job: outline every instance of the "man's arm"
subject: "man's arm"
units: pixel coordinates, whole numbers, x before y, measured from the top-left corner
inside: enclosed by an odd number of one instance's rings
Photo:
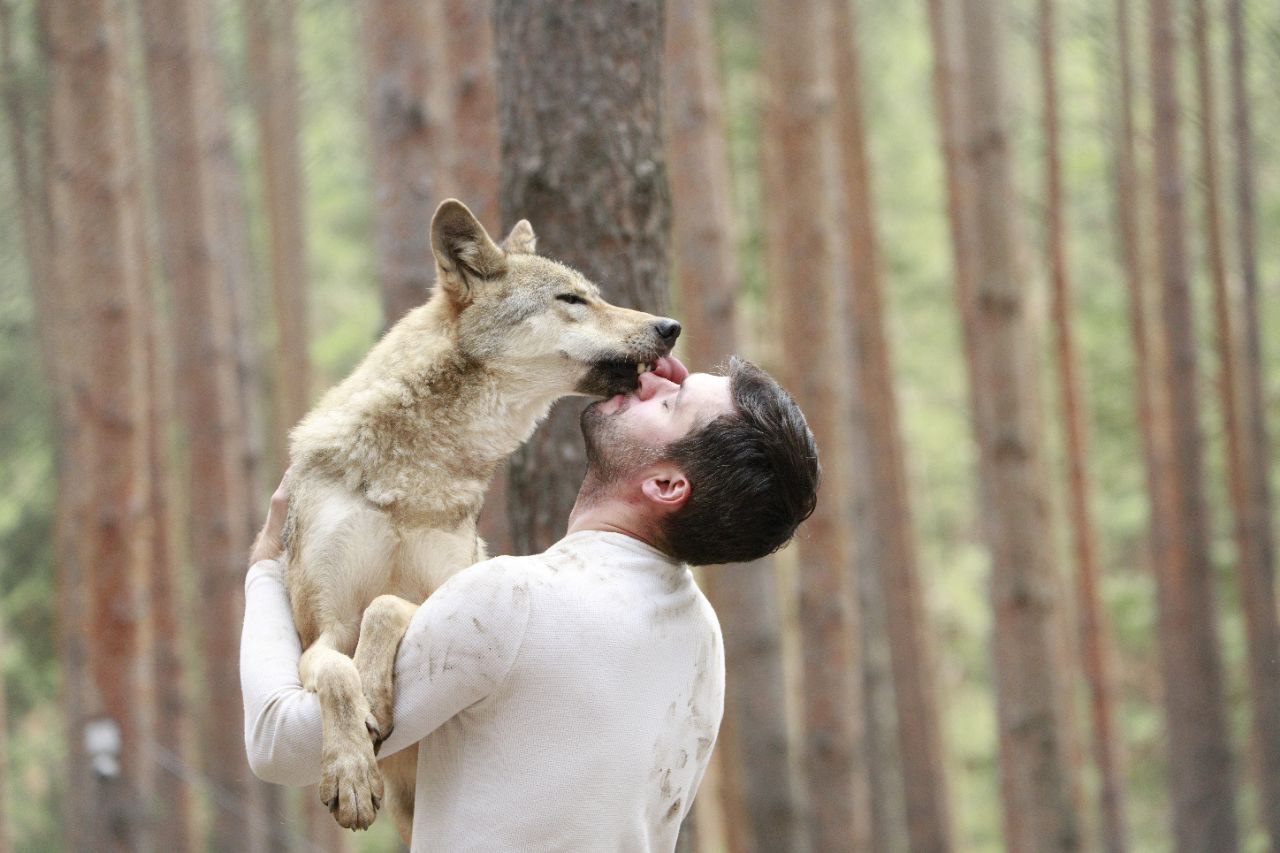
[[[529,589],[516,560],[500,558],[468,568],[440,588],[417,612],[402,640],[396,663],[395,730],[380,752],[384,756],[418,741],[461,710],[486,697],[506,677],[518,653],[529,614]],[[245,737],[250,766],[261,779],[282,784],[303,785],[315,783],[320,777],[321,717],[317,695],[303,689],[296,669],[302,651],[291,615],[279,560],[261,558],[279,553],[278,536],[286,501],[279,489],[253,557],[258,559],[246,578],[246,608],[241,647],[241,678],[245,712]]]

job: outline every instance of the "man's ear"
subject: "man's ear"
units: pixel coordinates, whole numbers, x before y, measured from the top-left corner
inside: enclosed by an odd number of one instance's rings
[[[671,511],[678,509],[687,501],[691,493],[691,486],[683,471],[673,466],[665,466],[652,471],[642,483],[641,488],[644,495],[657,509]]]
[[[470,300],[471,283],[476,280],[487,280],[503,274],[507,268],[505,252],[492,241],[484,228],[468,208],[456,199],[448,199],[440,204],[433,217],[431,225],[431,241],[438,268],[438,283],[457,303]]]
[[[501,245],[508,254],[534,254],[536,250],[536,236],[529,221],[522,218],[512,229]]]

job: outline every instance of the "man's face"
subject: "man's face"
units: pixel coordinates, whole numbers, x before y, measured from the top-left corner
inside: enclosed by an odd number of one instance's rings
[[[595,403],[584,412],[581,421],[591,469],[599,479],[608,481],[624,477],[663,457],[665,448],[716,417],[734,412],[728,377],[702,373],[689,374],[676,359],[663,359],[653,372],[642,374],[637,390]]]

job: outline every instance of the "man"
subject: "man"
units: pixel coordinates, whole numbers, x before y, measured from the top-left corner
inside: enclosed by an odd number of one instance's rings
[[[486,560],[455,575],[420,607],[400,644],[395,673],[394,730],[381,749],[382,757],[421,740],[413,829],[415,850],[671,850],[706,768],[722,715],[725,664],[718,621],[686,566],[753,560],[780,548],[814,508],[819,470],[813,437],[795,403],[765,372],[734,358],[727,375],[691,374],[676,360],[660,374],[645,373],[636,391],[590,405],[581,417],[589,465],[564,538],[541,555]],[[254,772],[267,781],[305,786],[319,779],[321,718],[317,699],[298,682],[299,646],[277,560],[285,500],[283,485],[251,558],[241,656],[247,749]]]

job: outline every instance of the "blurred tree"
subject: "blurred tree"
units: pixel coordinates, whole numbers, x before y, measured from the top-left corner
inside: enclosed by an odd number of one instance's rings
[[[669,207],[661,121],[662,3],[498,0],[494,4],[495,40],[499,64],[500,124],[503,169],[500,196],[504,223],[528,216],[537,234],[539,251],[579,269],[613,303],[661,314],[667,309]],[[572,398],[560,402],[527,444],[515,454],[509,467],[508,504],[515,553],[541,551],[564,535],[566,520],[586,466],[578,424],[582,401]]]
[[[148,293],[147,363],[149,483],[153,529],[148,579],[150,631],[149,636],[154,707],[150,756],[156,765],[156,783],[153,795],[156,849],[181,850],[189,849],[193,836],[193,813],[183,773],[193,762],[189,759],[190,713],[184,687],[183,649],[188,646],[179,612],[179,564],[176,540],[180,535],[172,501],[174,461],[168,431],[173,420],[173,378],[170,360],[165,357],[165,349],[173,344],[156,294]]]
[[[1177,18],[1170,0],[1153,0],[1149,7],[1150,67],[1154,117],[1153,133],[1157,220],[1158,271],[1161,284],[1163,328],[1169,348],[1164,377],[1168,395],[1171,440],[1169,461],[1174,514],[1168,559],[1157,566],[1160,631],[1175,842],[1179,851],[1234,851],[1237,847],[1232,759],[1224,711],[1209,544],[1209,520],[1202,473],[1203,437],[1201,429],[1195,330],[1185,243],[1184,183],[1179,138],[1181,113],[1177,89]]]
[[[225,722],[242,714],[238,669],[238,615],[242,609],[243,560],[249,543],[243,509],[252,497],[243,462],[245,421],[239,393],[233,314],[220,264],[223,259],[217,243],[218,165],[210,142],[214,136],[211,89],[218,84],[212,47],[210,10],[204,0],[143,0],[141,15],[146,52],[149,111],[161,254],[172,300],[178,414],[184,428],[187,460],[189,547],[197,575],[204,634],[201,646],[206,690],[202,723],[206,773],[224,794],[239,802],[238,809],[215,808],[212,813],[212,844],[218,849],[263,849],[267,833],[258,787],[244,758],[241,732]]]
[[[839,267],[835,227],[839,187],[838,150],[836,146],[830,4],[822,0],[797,3],[774,0],[761,6],[762,65],[766,84],[763,170],[765,177],[768,269],[784,359],[778,372],[806,414],[823,456],[824,478],[817,508],[797,542],[803,660],[804,751],[802,764],[810,809],[809,842],[815,851],[864,850],[871,844],[869,788],[862,714],[862,671],[858,621],[852,589],[851,452],[844,426],[850,403],[846,385],[852,366],[842,301],[847,280]]]
[[[879,238],[876,230],[862,106],[860,58],[856,43],[859,33],[851,0],[833,0],[835,75],[841,83],[837,103],[843,171],[851,281],[847,318],[856,346],[856,379],[865,412],[866,453],[861,465],[870,494],[871,534],[878,541],[875,562],[858,565],[859,571],[875,576],[881,587],[897,711],[898,757],[900,761],[910,850],[941,851],[952,849],[950,808],[945,759],[937,712],[931,650],[926,643],[928,629],[919,575],[891,359],[885,330]],[[886,843],[877,843],[877,849],[889,849]]]
[[[665,106],[673,217],[673,251],[682,322],[685,330],[683,349],[693,370],[708,370],[738,351],[736,293],[739,280],[728,169],[729,165],[711,5],[707,0],[668,0],[666,10]],[[773,560],[765,559],[753,563],[711,568],[703,574],[703,585],[722,622],[728,673],[725,717],[716,746],[722,769],[722,795],[729,849],[736,851],[791,850],[798,820],[786,732],[785,684],[783,680],[779,612]]]
[[[496,75],[491,0],[443,0],[443,34],[447,69],[449,118],[451,193],[461,198],[492,233],[500,233],[504,224],[500,221],[498,200],[499,168],[499,141]]]
[[[1252,128],[1246,64],[1246,39],[1241,0],[1227,0],[1230,35],[1230,75],[1236,162],[1236,237],[1243,288],[1241,382],[1230,386],[1240,395],[1240,480],[1233,492],[1237,515],[1237,540],[1240,544],[1241,599],[1249,642],[1249,669],[1253,696],[1254,734],[1260,774],[1261,817],[1273,848],[1280,848],[1280,629],[1277,625],[1275,582],[1275,543],[1269,477],[1269,446],[1263,377],[1264,363],[1259,329],[1261,320],[1255,240],[1256,228]]]
[[[1093,754],[1100,780],[1099,793],[1103,847],[1112,853],[1119,853],[1127,847],[1122,758],[1114,730],[1110,654],[1110,631],[1098,594],[1098,557],[1089,491],[1088,461],[1090,457],[1078,366],[1068,269],[1058,110],[1057,32],[1053,0],[1039,0],[1040,67],[1042,81],[1048,262],[1067,468],[1069,516],[1073,537],[1076,585],[1076,611],[1083,672],[1090,688]]]
[[[1036,366],[1038,361],[1029,327],[1025,296],[1026,277],[1018,265],[1018,230],[1003,67],[1004,6],[996,0],[964,0],[962,17],[967,67],[968,120],[966,153],[974,173],[973,312],[970,324],[974,411],[985,531],[992,562],[993,641],[1006,843],[1010,850],[1075,850],[1081,843],[1078,819],[1072,804],[1061,688],[1061,649],[1054,614],[1061,606],[1052,551],[1047,492],[1042,476]]]
[[[125,58],[124,10],[118,2],[48,3],[51,74],[53,166],[49,169],[56,287],[68,296],[53,323],[68,324],[80,341],[67,351],[76,370],[74,408],[67,416],[83,425],[75,474],[85,483],[74,495],[83,502],[72,512],[83,559],[81,576],[62,579],[84,585],[66,619],[82,621],[88,628],[85,645],[87,684],[74,687],[84,705],[72,708],[72,785],[81,789],[68,816],[67,838],[73,849],[130,850],[147,844],[141,786],[144,780],[140,666],[143,574],[150,551],[146,393],[146,258],[143,249],[143,209]]]
[[[446,25],[444,29],[449,115],[451,191],[466,203],[491,233],[502,232],[498,200],[500,165],[495,51],[490,0],[444,0]],[[490,485],[478,523],[478,532],[485,541],[490,554],[512,553],[512,537],[507,515],[507,466],[499,466]]]
[[[270,283],[274,301],[277,334],[273,455],[280,471],[287,465],[287,434],[305,414],[310,405],[310,373],[307,295],[308,270],[301,154],[295,0],[242,0],[246,47],[246,69],[257,121],[259,158],[262,170],[269,239]]]
[[[440,3],[415,0],[369,0],[360,3],[366,88],[376,200],[374,211],[379,277],[383,306],[384,329],[390,327],[411,309],[424,304],[435,276],[435,262],[430,243],[429,225],[433,211],[445,195],[448,147],[453,127],[444,102],[443,27],[438,25]]]

